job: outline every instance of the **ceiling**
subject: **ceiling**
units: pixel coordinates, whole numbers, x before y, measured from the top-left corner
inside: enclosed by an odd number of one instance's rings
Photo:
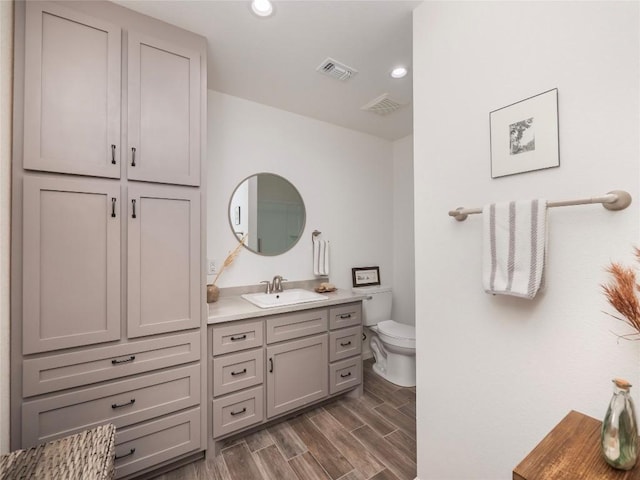
[[[391,140],[396,140],[412,133],[412,10],[421,2],[397,0],[359,0],[353,1],[327,0],[274,1],[275,14],[268,18],[260,18],[251,13],[249,0],[115,0],[118,4],[202,35],[208,39],[208,85],[210,89]],[[359,71],[346,82],[317,73],[316,69],[328,56]],[[384,116],[360,109],[383,94],[404,106]],[[409,74],[403,79],[393,79],[388,75],[395,65],[409,66]]]

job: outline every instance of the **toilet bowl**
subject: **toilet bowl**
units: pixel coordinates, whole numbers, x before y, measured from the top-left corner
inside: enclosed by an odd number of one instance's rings
[[[367,295],[363,303],[363,313],[364,325],[370,328],[375,333],[372,337],[370,343],[375,360],[373,371],[390,382],[403,387],[415,386],[416,369],[415,346],[415,326],[390,320],[392,292],[391,287],[377,286],[375,287],[361,287],[353,288],[354,292]]]

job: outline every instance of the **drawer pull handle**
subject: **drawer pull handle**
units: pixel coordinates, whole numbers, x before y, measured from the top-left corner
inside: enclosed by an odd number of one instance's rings
[[[121,360],[119,359],[114,359],[111,361],[112,365],[116,365],[128,363],[134,361],[136,357],[133,355],[132,354],[129,358]]]
[[[341,346],[345,347],[351,345],[351,341],[348,341],[344,343],[340,343]]]
[[[115,155],[116,153],[116,146],[117,145],[113,144],[111,146],[111,154],[112,152],[111,159],[111,163],[115,165],[116,163]]]
[[[342,314],[344,315],[340,315],[340,319],[346,319],[351,318],[351,314]]]
[[[247,409],[245,406],[242,410],[236,412],[232,411],[229,413],[233,416],[239,415],[244,413],[248,410]]]
[[[130,218],[137,218],[136,213],[136,200],[134,199],[132,199],[132,217]]]
[[[351,376],[351,372],[346,373],[348,374],[342,374],[340,375],[343,379],[344,378]]]
[[[134,147],[131,148],[132,152],[132,159],[131,166],[134,167],[136,166],[135,156],[136,154],[136,148]]]
[[[116,199],[117,198],[113,197],[111,199],[112,204],[112,208],[111,217],[114,218],[116,217]]]
[[[135,448],[131,448],[129,452],[122,455],[117,455],[117,454],[114,456],[114,460],[122,459],[123,458],[130,456],[134,454],[136,450]]]
[[[232,341],[234,341],[243,340],[247,338],[247,335],[245,334],[237,336],[233,336],[229,339]]]
[[[121,404],[117,404],[117,403],[112,404],[112,409],[123,408],[121,407],[129,406],[134,404],[136,400],[134,398],[127,402]]]
[[[231,372],[231,375],[234,376],[245,374],[247,371],[247,369],[245,368],[241,371],[235,372]]]
[[[274,369],[273,358],[271,358],[269,359],[270,367],[269,372],[272,373]]]

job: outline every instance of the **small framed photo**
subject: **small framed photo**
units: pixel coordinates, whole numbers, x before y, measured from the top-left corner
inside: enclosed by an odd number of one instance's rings
[[[494,178],[537,170],[551,168],[559,166],[558,101],[558,89],[553,89],[490,112],[491,177]]]
[[[380,275],[378,265],[373,267],[356,267],[352,268],[352,279],[353,287],[380,285]]]

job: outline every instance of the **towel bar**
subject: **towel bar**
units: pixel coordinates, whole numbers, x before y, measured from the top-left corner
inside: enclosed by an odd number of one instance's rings
[[[614,190],[602,196],[583,199],[570,200],[550,202],[546,203],[548,208],[557,207],[579,205],[601,203],[603,207],[609,210],[622,210],[628,207],[632,201],[632,197],[628,192],[620,190]],[[466,208],[460,207],[456,209],[449,211],[448,215],[453,217],[458,221],[464,221],[469,215],[482,213],[482,208]]]

